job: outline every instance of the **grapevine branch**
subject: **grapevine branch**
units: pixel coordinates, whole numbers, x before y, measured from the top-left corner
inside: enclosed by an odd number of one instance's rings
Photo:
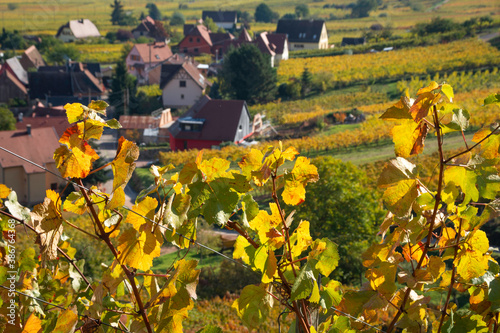
[[[445,163],[444,159],[442,134],[440,128],[436,105],[433,105],[433,115],[437,136],[438,148],[440,161],[438,187],[435,197],[435,203],[428,231],[427,239],[425,245],[418,263],[412,274],[415,277],[416,272],[420,269],[427,254],[427,253],[431,247],[431,242],[437,214],[441,200],[441,195],[443,187],[444,169]],[[412,288],[407,287],[400,307],[394,318],[390,324],[387,330],[389,333],[393,331],[398,320],[404,311],[407,302]]]
[[[113,244],[112,244],[108,234],[105,231],[100,221],[97,213],[95,210],[93,203],[90,199],[86,191],[80,188],[81,192],[84,197],[88,207],[99,230],[100,236],[99,236],[106,244],[113,254],[115,258],[119,261],[119,255],[116,249]],[[134,279],[135,273],[131,272],[126,265],[120,263],[121,267],[125,273],[130,282],[139,309],[138,313],[142,316],[145,325],[149,333],[154,333],[150,323],[148,318],[138,290]],[[79,185],[83,186],[82,180],[78,178]]]
[[[448,163],[455,158],[467,153],[471,151],[476,147],[486,140],[494,134],[500,129],[500,125],[498,125],[494,130],[482,139],[475,144],[469,148],[452,156],[444,161],[443,163],[446,164]]]

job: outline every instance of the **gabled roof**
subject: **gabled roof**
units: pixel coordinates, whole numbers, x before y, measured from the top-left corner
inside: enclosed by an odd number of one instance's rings
[[[9,150],[14,151],[19,155],[24,157],[34,162],[43,166],[48,163],[52,163],[54,151],[60,146],[55,130],[51,127],[38,128],[31,129],[31,134],[27,134],[26,130],[6,131],[0,131],[0,141],[3,147]],[[27,174],[46,172],[39,168],[12,155],[4,151],[0,151],[0,165],[4,168],[22,166]]]
[[[234,141],[238,128],[242,112],[248,112],[245,101],[241,100],[212,100],[207,96],[203,96],[196,104],[191,107],[185,115],[177,120],[169,129],[174,138],[179,139],[203,140],[226,141]],[[204,120],[202,128],[200,132],[182,131],[180,127],[182,120],[190,117],[192,119]]]
[[[323,20],[279,20],[277,26],[276,33],[286,34],[290,42],[298,42],[315,43],[319,43],[321,35],[322,30],[325,23]]]
[[[27,70],[31,68],[37,68],[41,66],[45,66],[46,64],[38,50],[34,45],[33,45],[29,47],[24,51],[20,61],[24,69]]]
[[[234,35],[233,35],[230,33],[214,33],[210,32],[209,34],[212,44],[212,45],[216,45],[224,43],[224,41],[231,40],[235,39]]]
[[[57,38],[61,33],[64,28],[67,27],[71,30],[75,38],[79,39],[80,38],[96,37],[100,37],[101,35],[94,23],[87,19],[80,19],[78,20],[72,20],[68,22],[64,25],[60,27],[56,35]]]
[[[257,46],[262,53],[267,54],[271,56],[273,56],[276,54],[274,50],[277,48],[274,44],[270,43],[267,37],[268,33],[267,32],[263,32],[259,34],[258,33],[256,40],[256,42]]]
[[[191,62],[187,61],[181,64],[174,64],[166,63],[162,64],[161,73],[160,85],[160,89],[164,90],[163,89],[174,77],[181,69],[184,69],[192,79],[201,89],[205,89],[207,85],[211,85],[194,65]]]
[[[10,81],[17,86],[17,87],[22,93],[27,94],[28,92],[26,87],[17,77],[6,65],[0,67],[0,78],[5,77],[6,77],[6,79]]]
[[[276,54],[283,54],[284,50],[284,47],[287,40],[287,38],[286,34],[272,33],[267,33],[267,38],[270,43],[274,44],[276,48],[275,49]]]
[[[43,69],[43,67],[37,72],[29,72],[28,74],[30,89],[30,99],[41,98],[45,99],[47,95],[52,96],[74,96],[79,94],[86,96],[90,93],[94,95],[97,94],[102,94],[105,90],[102,84],[91,74],[89,70],[81,68],[81,66],[73,65],[69,71],[58,70],[52,71]]]
[[[209,30],[203,25],[195,25],[186,33],[185,31],[185,37],[183,40],[188,37],[193,37],[199,36],[203,38],[207,43],[210,46],[212,46],[212,41],[211,39]]]
[[[172,51],[168,45],[164,43],[153,43],[151,44],[145,43],[143,44],[135,44],[132,50],[136,49],[140,56],[142,61],[145,63],[154,62],[154,63],[163,61],[167,59],[173,55]],[[151,60],[150,58],[151,55]]]
[[[132,30],[132,34],[136,31],[140,31],[147,32],[149,37],[155,38],[155,40],[160,41],[165,41],[165,39],[169,37],[161,21],[155,20],[149,16],[145,17],[137,27]]]
[[[238,38],[239,41],[246,42],[251,42],[252,40],[251,36],[250,35],[245,27],[244,26]]]
[[[28,77],[27,72],[23,67],[17,57],[13,57],[6,60],[6,63],[13,72],[22,83],[26,85],[28,84]]]
[[[205,20],[209,17],[216,23],[236,23],[237,19],[237,12],[235,11],[224,11],[218,10],[220,11],[203,11],[202,14],[202,19]]]

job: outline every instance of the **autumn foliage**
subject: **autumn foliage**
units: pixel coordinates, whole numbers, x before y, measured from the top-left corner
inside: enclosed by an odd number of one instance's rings
[[[362,255],[366,281],[357,291],[329,278],[341,259],[336,244],[327,238],[312,239],[309,221],[294,219],[294,212],[282,208],[307,204],[306,184],[318,181],[318,170],[292,146],[285,147],[280,143],[245,151],[236,166],[226,159],[215,157],[204,160],[202,150],[173,174],[174,165],[152,166],[153,184],[140,193],[132,209],[124,214],[124,189],[134,170],[139,151],[135,144],[121,137],[115,158],[109,163],[114,175],[112,192],[108,193],[83,187],[82,179],[94,172],[92,163],[100,157],[89,145],[89,139],[100,139],[104,127],[119,128],[117,120],[104,121],[106,102],[93,102],[88,106],[73,104],[65,106],[71,127],[66,130],[54,155],[59,171],[74,191],[65,198],[48,189],[46,199],[31,211],[18,203],[15,192],[0,184],[2,243],[1,258],[5,265],[9,260],[9,228],[14,223],[29,231],[37,247],[29,246],[14,259],[17,276],[15,283],[16,317],[13,329],[24,332],[74,332],[78,327],[81,331],[182,332],[184,321],[195,304],[199,272],[196,260],[179,260],[165,273],[155,272],[153,262],[166,242],[186,249],[196,242],[197,221],[202,218],[210,224],[239,232],[232,257],[242,265],[259,273],[261,284],[246,286],[231,306],[249,329],[271,320],[276,308],[292,315],[291,331],[300,332],[348,332],[381,330],[389,333],[401,329],[411,332],[463,332],[463,327],[471,327],[467,332],[497,332],[500,288],[499,265],[492,257],[487,236],[480,228],[498,211],[500,144],[500,125],[485,126],[475,134],[471,146],[464,140],[464,149],[447,157],[441,146],[449,132],[464,132],[474,114],[454,103],[454,93],[451,86],[434,82],[419,90],[415,100],[405,95],[382,115],[394,142],[396,158],[387,163],[381,171],[378,185],[383,191],[383,201],[388,213],[379,230],[380,239]],[[64,236],[65,228],[76,228],[83,237],[92,237],[104,243],[113,256],[111,264],[102,266],[102,275],[95,280],[85,277],[82,260],[76,260],[71,241]],[[436,188],[419,180],[419,167],[406,159],[424,152],[426,140],[430,137],[438,141],[439,155]],[[251,194],[262,185],[271,188],[271,201],[267,209],[261,209]],[[94,225],[93,231],[82,229],[67,220],[68,214],[87,215]],[[10,297],[6,281],[9,268],[3,265],[0,269],[1,304]],[[469,300],[469,309],[460,308],[452,299],[453,294],[465,294]],[[6,306],[0,312],[0,327],[8,329]],[[500,104],[500,94],[488,96],[484,104]],[[440,303],[431,302],[431,293],[442,295]],[[204,332],[218,331],[213,326]]]

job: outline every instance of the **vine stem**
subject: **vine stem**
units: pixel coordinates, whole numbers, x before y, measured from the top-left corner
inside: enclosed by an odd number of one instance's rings
[[[456,271],[456,266],[454,263],[458,254],[458,248],[460,244],[461,231],[462,227],[462,219],[460,219],[458,232],[455,237],[455,243],[454,247],[455,247],[452,272],[449,289],[447,295],[446,301],[444,307],[442,311],[440,322],[437,333],[441,332],[441,329],[444,322],[444,320],[447,314],[447,310],[455,281]]]
[[[472,146],[465,150],[450,157],[443,162],[445,164],[446,164],[451,161],[451,160],[464,154],[471,151],[472,150],[483,142],[491,136],[497,131],[500,129],[500,125],[498,125],[491,133],[486,136],[478,142]]]
[[[444,169],[445,163],[443,149],[443,142],[436,105],[433,105],[433,110],[434,126],[436,130],[440,163],[439,168],[439,173],[438,188],[435,197],[435,203],[430,221],[429,230],[427,234],[427,239],[425,245],[418,263],[412,274],[415,277],[416,272],[421,268],[424,260],[431,246],[431,242],[438,210],[441,202],[441,196],[443,188]],[[404,309],[409,297],[412,288],[407,287],[400,307],[394,318],[391,322],[387,330],[388,333],[392,333],[399,318],[405,310]]]
[[[106,234],[104,229],[99,219],[94,207],[93,203],[90,199],[86,191],[83,190],[83,184],[81,179],[78,179],[77,182],[80,186],[80,190],[85,199],[86,203],[99,230],[100,235],[99,236],[106,244],[118,262],[120,262],[118,258],[118,253],[111,241],[108,234]],[[148,333],[154,333],[150,323],[148,318],[138,290],[136,284],[134,280],[135,273],[129,270],[127,266],[120,263],[121,267],[125,273],[131,285],[139,310],[138,312],[142,317],[146,326]]]
[[[90,289],[94,290],[91,284],[83,273],[79,268],[74,262],[74,260],[69,257],[63,250],[58,247],[57,246],[57,251],[63,255],[68,261],[77,271],[79,274],[87,284]],[[39,235],[39,233],[30,225],[25,223],[25,221],[21,219],[19,219],[8,213],[0,210],[0,213],[4,215],[17,221],[34,232],[35,234]]]

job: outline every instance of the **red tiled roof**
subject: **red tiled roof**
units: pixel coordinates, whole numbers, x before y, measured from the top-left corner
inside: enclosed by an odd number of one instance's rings
[[[51,127],[40,128],[32,129],[30,136],[25,130],[19,131],[0,131],[0,140],[2,147],[14,152],[23,157],[40,165],[45,166],[45,164],[53,162],[53,156],[54,152],[60,145],[55,130]],[[0,150],[0,165],[4,168],[22,166],[27,174],[44,172],[43,170],[8,153]]]
[[[150,61],[154,63],[160,62],[165,60],[172,56],[173,54],[169,46],[164,43],[159,43],[149,44],[145,43],[143,44],[135,44],[134,46],[137,50],[141,58],[144,63],[149,63]],[[151,54],[151,59],[149,58]]]
[[[274,44],[276,48],[274,51],[278,54],[283,54],[284,50],[285,41],[287,40],[286,34],[272,33],[267,33],[267,38],[270,43]]]
[[[30,68],[37,68],[41,66],[45,66],[46,64],[41,55],[37,49],[34,45],[32,45],[25,50],[20,61],[25,70],[27,70]]]
[[[120,124],[121,124],[123,129],[138,129],[155,128],[159,128],[160,118],[156,118],[151,116],[127,115],[121,115],[119,119]]]
[[[26,125],[30,124],[32,129],[48,127],[54,128],[58,136],[60,138],[67,128],[70,127],[66,116],[57,116],[53,117],[24,117],[22,121],[16,123],[16,130],[26,130]]]

